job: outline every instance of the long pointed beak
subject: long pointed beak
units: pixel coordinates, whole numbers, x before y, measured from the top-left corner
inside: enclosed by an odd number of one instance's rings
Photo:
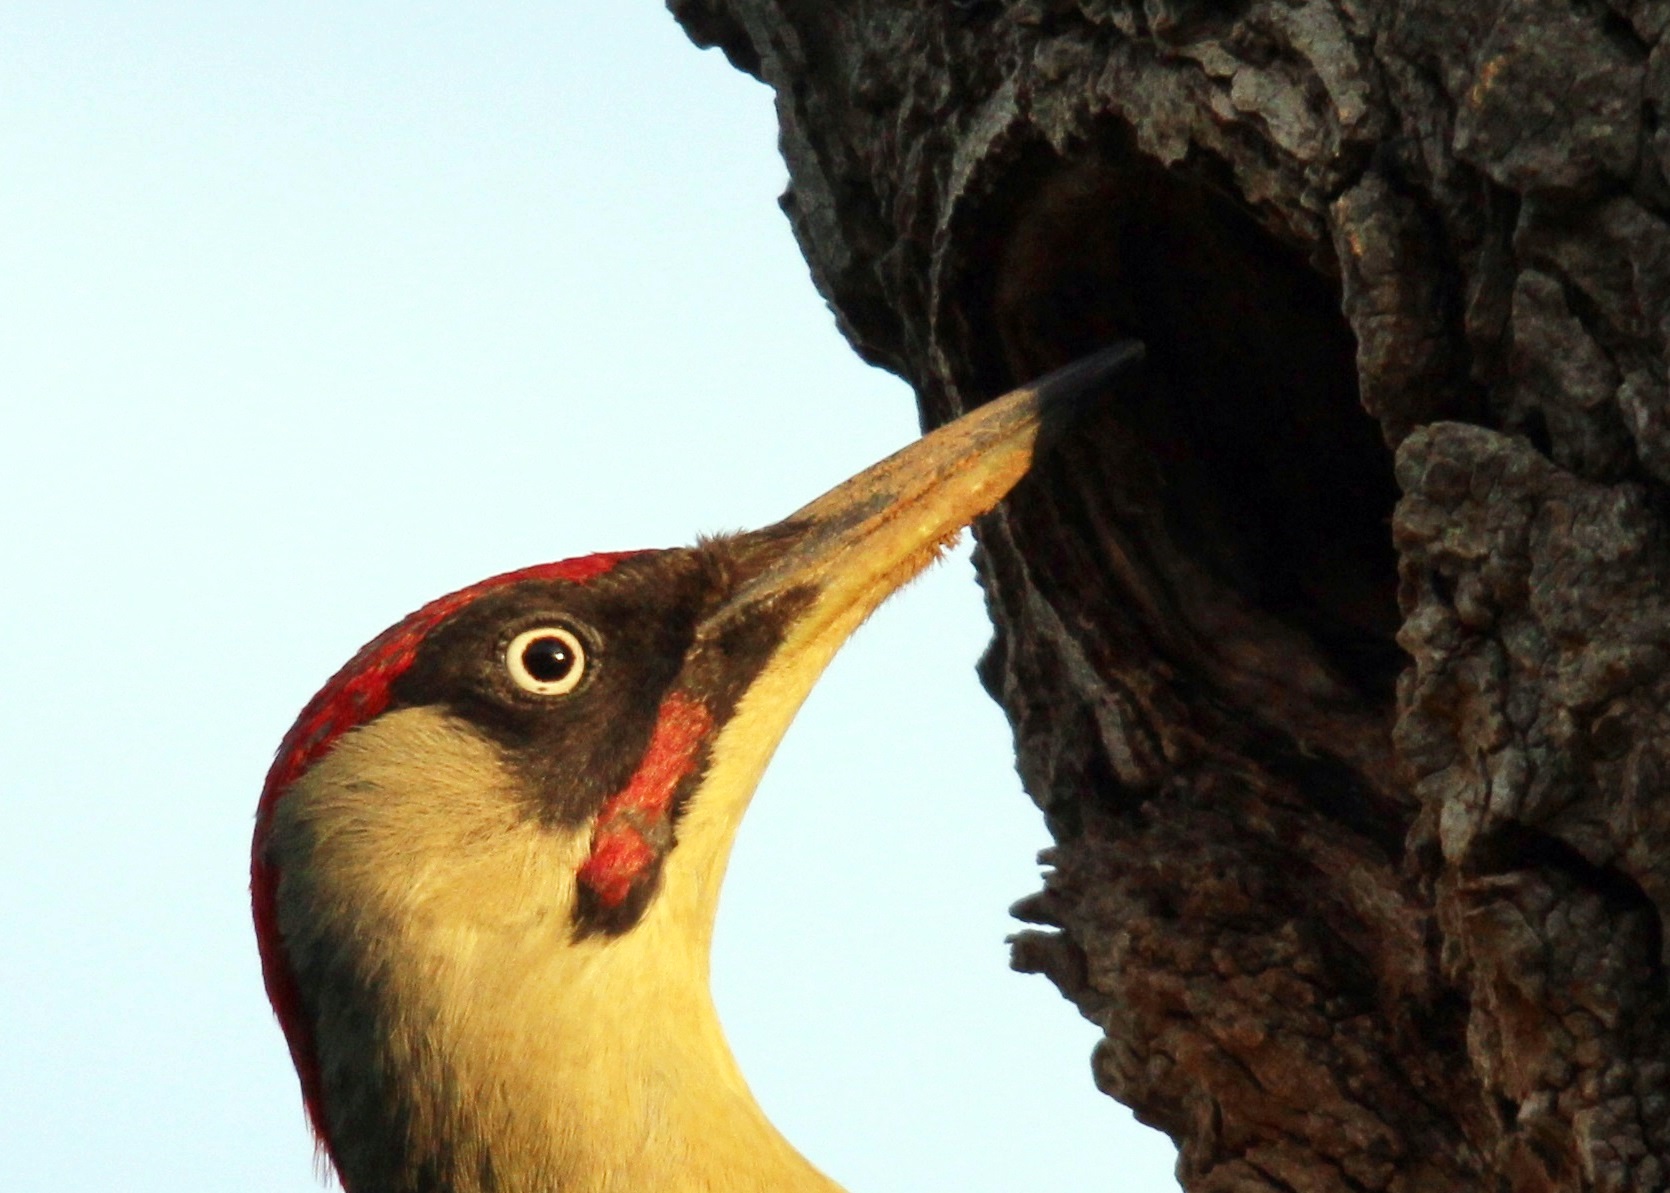
[[[743,538],[755,541],[766,562],[702,627],[702,639],[720,640],[774,608],[778,614],[765,620],[789,623],[778,657],[794,656],[795,670],[808,666],[807,690],[840,644],[881,602],[930,564],[967,524],[996,505],[1028,471],[1039,452],[1074,424],[1085,407],[1104,394],[1107,384],[1142,360],[1143,346],[1127,340],[1057,370],[1032,385],[1010,392],[939,428],[824,494],[779,524]]]
[[[995,506],[1026,473],[1043,447],[1070,427],[1084,407],[1102,394],[1108,382],[1142,360],[1142,346],[1128,341],[1104,350],[968,413],[850,479],[774,526],[727,540],[724,547],[745,578],[726,601],[700,624],[680,685],[696,692],[734,691],[739,679],[745,686],[725,714],[699,791],[681,820],[680,849],[688,864],[668,869],[666,882],[692,885],[673,904],[697,908],[697,964],[702,965],[730,843],[775,748],[828,662],[854,630],[884,599],[928,565],[965,524]]]

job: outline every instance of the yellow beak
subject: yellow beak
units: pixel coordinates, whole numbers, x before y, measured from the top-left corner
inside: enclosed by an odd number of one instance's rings
[[[699,680],[687,668],[712,668],[718,672],[747,663],[754,676],[715,740],[705,778],[680,827],[679,864],[668,867],[663,907],[680,907],[695,918],[680,929],[680,939],[693,946],[692,962],[704,973],[712,919],[731,841],[775,747],[829,661],[857,626],[888,596],[927,566],[962,527],[1000,501],[1026,473],[1037,456],[1112,379],[1142,359],[1142,346],[1128,341],[1098,353],[966,414],[845,482],[778,524],[729,540],[726,548],[745,576],[733,595],[699,625],[683,681]]]
[[[744,538],[756,542],[764,565],[702,626],[700,646],[720,639],[742,623],[756,621],[764,607],[790,605],[790,630],[778,654],[779,662],[805,651],[821,657],[807,678],[807,690],[843,640],[883,601],[932,562],[969,522],[994,507],[1028,471],[1039,452],[1072,426],[1086,405],[1103,394],[1109,381],[1142,361],[1143,346],[1126,340],[1058,370],[1030,386],[1010,392],[941,427],[827,492],[783,521]]]

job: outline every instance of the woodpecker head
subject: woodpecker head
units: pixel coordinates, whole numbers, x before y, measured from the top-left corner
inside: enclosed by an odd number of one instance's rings
[[[707,991],[707,959],[718,892],[735,830],[771,752],[823,668],[854,627],[1027,471],[1042,427],[1139,353],[1127,344],[983,407],[873,467],[776,525],[679,549],[589,556],[504,574],[430,603],[369,643],[309,703],[279,749],[258,808],[252,863],[253,909],[268,991],[289,1043],[314,1129],[349,1191],[754,1188],[737,1174],[754,1171],[759,1189],[832,1188],[764,1122],[728,1055]]]

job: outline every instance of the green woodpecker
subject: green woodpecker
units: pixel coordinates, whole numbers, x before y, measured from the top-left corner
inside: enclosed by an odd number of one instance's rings
[[[268,993],[287,1038],[313,1129],[348,1193],[839,1193],[763,1116],[730,1054],[709,993],[709,957],[716,905],[734,835],[776,744],[833,654],[880,602],[930,563],[967,522],[993,507],[1027,471],[1042,441],[1142,351],[1123,343],[973,410],[764,530],[701,540],[691,548],[587,556],[500,575],[428,604],[366,645],[309,703],[281,745],[260,800],[251,861],[254,916]]]

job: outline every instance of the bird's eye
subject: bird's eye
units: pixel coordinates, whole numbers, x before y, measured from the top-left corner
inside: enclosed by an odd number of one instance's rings
[[[525,631],[515,636],[506,648],[505,664],[514,682],[525,691],[542,696],[564,695],[574,690],[585,674],[586,654],[580,639],[569,629],[558,626],[544,626]]]

